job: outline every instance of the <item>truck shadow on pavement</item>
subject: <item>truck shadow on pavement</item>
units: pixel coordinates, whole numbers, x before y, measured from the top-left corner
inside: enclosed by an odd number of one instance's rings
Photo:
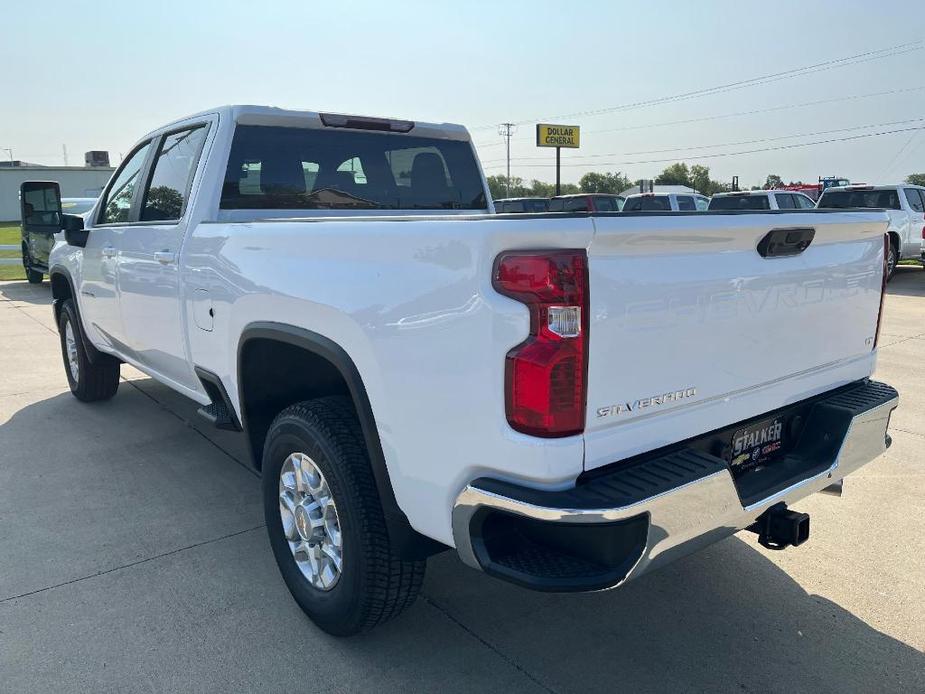
[[[0,301],[14,301],[33,304],[51,304],[52,300],[51,288],[50,284],[47,280],[40,284],[30,284],[26,281],[16,282],[5,282],[0,285]]]
[[[829,599],[808,593],[773,562],[752,547],[752,537],[732,538],[611,592],[571,595],[538,594],[496,581],[464,566],[450,551],[430,559],[425,590],[418,604],[402,617],[366,635],[348,640],[330,640],[301,615],[280,580],[262,579],[262,585],[246,586],[256,576],[272,576],[275,569],[264,541],[241,544],[243,552],[226,558],[227,572],[196,576],[194,581],[179,572],[175,589],[205,592],[214,596],[244,594],[226,604],[251,602],[247,618],[265,621],[248,627],[270,635],[269,643],[297,640],[306,650],[319,641],[354,667],[374,666],[384,651],[416,651],[429,642],[437,658],[450,658],[441,644],[465,640],[486,657],[469,665],[473,670],[498,666],[499,656],[541,690],[558,692],[669,691],[925,691],[925,654],[879,631]],[[169,390],[147,379],[122,384],[115,400],[101,405],[80,405],[67,392],[5,412],[10,417],[0,428],[0,507],[7,519],[0,549],[8,570],[0,570],[0,601],[44,586],[65,585],[146,557],[117,555],[111,549],[144,531],[144,551],[153,556],[199,537],[182,537],[182,527],[245,529],[260,523],[259,485],[223,448],[205,441],[187,425],[196,406],[171,399]],[[148,613],[148,623],[162,619],[176,633],[197,644],[212,642],[205,653],[224,651],[226,633],[197,621],[195,614]],[[113,612],[108,618],[126,622],[108,625],[120,641],[142,640],[132,612]],[[59,488],[55,509],[66,512],[69,528],[61,533],[60,514],[41,511],[50,473]],[[140,510],[132,516],[112,500],[113,489],[137,494]],[[26,460],[62,461],[65,452],[73,464],[47,469],[45,474],[26,473]],[[66,650],[80,641],[79,627],[67,638],[67,622],[47,625]],[[134,650],[147,671],[173,667],[152,650]],[[131,571],[116,571],[109,580],[121,584],[120,591],[144,593]],[[120,446],[134,457],[121,459],[104,432],[120,431]],[[242,672],[259,653],[240,653]],[[797,552],[814,562],[812,540]],[[415,672],[414,658],[390,666]],[[850,564],[844,564],[844,582],[852,582]],[[42,436],[55,421],[55,437]],[[211,666],[229,668],[227,660]]]
[[[893,276],[887,286],[887,295],[913,296],[925,297],[925,270],[921,266],[901,265],[896,268]]]

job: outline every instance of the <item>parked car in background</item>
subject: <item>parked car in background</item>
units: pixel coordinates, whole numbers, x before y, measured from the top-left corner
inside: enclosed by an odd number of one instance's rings
[[[885,185],[868,185],[860,184],[841,187],[832,187],[825,190],[817,203],[818,209],[878,208],[886,210],[890,220],[888,231],[891,241],[887,259],[888,277],[892,275],[899,260],[925,258],[923,246],[925,239],[925,188],[907,184]]]
[[[46,198],[47,191],[26,186],[20,194],[23,220],[21,235],[21,249],[22,261],[27,281],[34,284],[42,282],[44,274],[48,272],[49,253],[54,244],[54,234],[60,231],[60,213],[48,210]],[[89,211],[96,202],[96,198],[61,198],[61,214],[81,215]]]
[[[704,211],[708,209],[709,198],[700,194],[674,193],[638,193],[627,196],[622,210],[626,212],[635,211]]]
[[[494,200],[495,213],[535,213],[547,211],[549,201],[548,198],[536,197],[523,197],[519,198],[507,198]]]
[[[585,211],[594,212],[614,212],[623,210],[624,197],[617,195],[602,193],[580,193],[556,196],[552,197],[549,202],[548,211],[555,212]]]
[[[758,211],[762,210],[811,209],[815,207],[815,201],[805,194],[791,191],[771,190],[756,190],[754,191],[741,191],[718,193],[713,195],[708,206],[708,210],[745,210]]]

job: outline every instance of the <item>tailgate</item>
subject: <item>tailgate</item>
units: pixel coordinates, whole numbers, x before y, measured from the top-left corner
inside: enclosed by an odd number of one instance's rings
[[[884,212],[837,213],[810,212],[777,214],[620,215],[594,218],[596,230],[589,248],[590,330],[585,468],[590,469],[728,425],[870,375],[874,361],[872,347],[877,325],[882,279],[883,239],[888,220]],[[797,256],[764,258],[755,249],[771,229],[812,227],[816,233],[810,246]]]

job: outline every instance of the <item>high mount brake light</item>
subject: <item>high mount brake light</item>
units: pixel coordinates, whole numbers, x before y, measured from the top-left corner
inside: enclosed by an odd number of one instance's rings
[[[321,113],[320,118],[325,127],[330,127],[397,132],[405,133],[410,131],[415,127],[415,122],[370,117],[354,116],[341,114]]]
[[[493,286],[500,293],[526,305],[530,313],[530,333],[526,340],[508,352],[505,367],[505,395],[507,420],[512,428],[523,433],[548,438],[580,434],[584,429],[586,398],[589,299],[587,257],[585,250],[556,250],[549,251],[501,253],[496,260],[493,273]]]
[[[888,276],[888,257],[891,241],[888,233],[884,235],[882,282],[879,309],[875,335],[872,350],[876,349],[878,344],[882,321],[884,301]],[[925,229],[922,233],[925,234]]]

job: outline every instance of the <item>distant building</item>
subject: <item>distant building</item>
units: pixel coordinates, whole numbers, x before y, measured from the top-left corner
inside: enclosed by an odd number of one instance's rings
[[[11,166],[8,160],[5,166],[0,165],[0,221],[18,221],[20,217],[19,190],[22,182],[31,180],[56,181],[60,184],[62,197],[98,197],[114,170],[114,167],[81,167],[43,166],[21,162],[22,165]]]

